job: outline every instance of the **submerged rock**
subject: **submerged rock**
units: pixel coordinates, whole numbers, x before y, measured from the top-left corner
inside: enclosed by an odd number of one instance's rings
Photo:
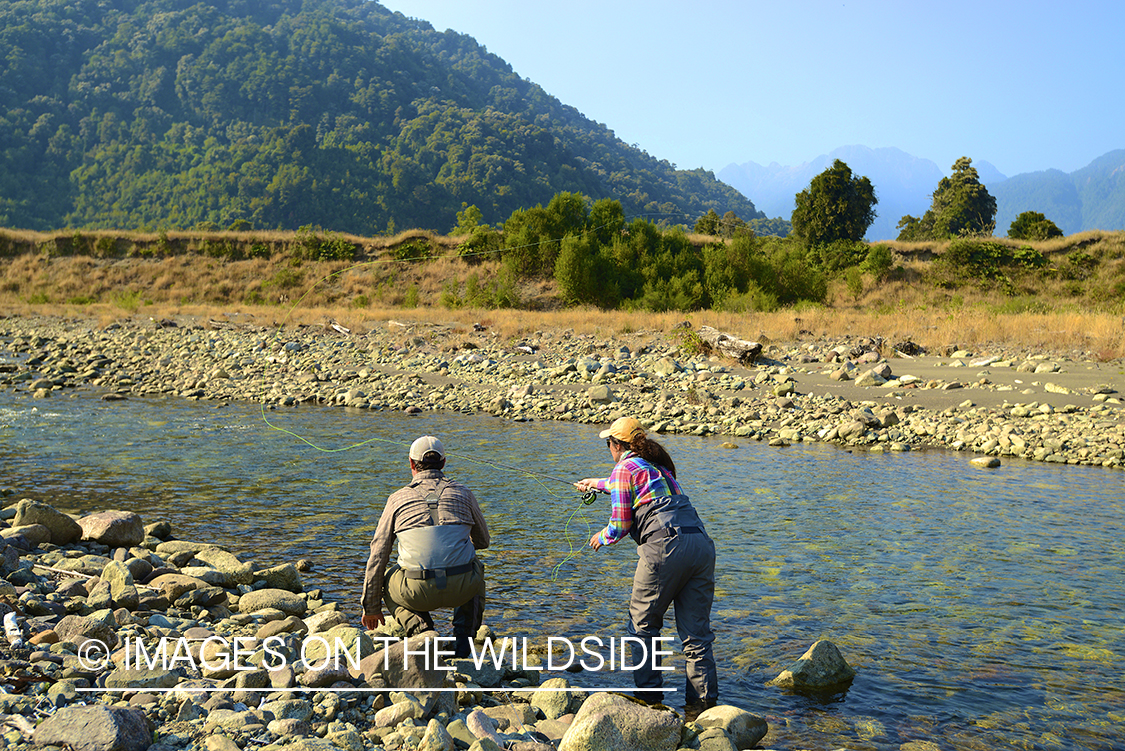
[[[846,661],[833,643],[826,640],[818,640],[792,665],[766,684],[786,688],[816,690],[836,687],[852,680],[857,673]]]

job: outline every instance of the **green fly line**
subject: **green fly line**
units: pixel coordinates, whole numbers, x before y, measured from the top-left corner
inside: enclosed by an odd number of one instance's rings
[[[399,259],[375,259],[354,264],[326,275],[312,284],[290,307],[286,316],[277,327],[273,339],[274,345],[280,339],[283,327],[303,301],[322,283],[358,268],[387,263],[404,263],[421,262],[446,258],[466,258],[529,248],[560,240],[554,239],[514,247],[434,256],[417,256]],[[376,437],[333,448],[321,446],[296,432],[271,422],[266,413],[266,404],[264,399],[261,404],[261,420],[271,429],[290,436],[319,452],[328,453],[338,453],[352,450],[373,443],[382,443],[399,447],[409,446],[407,442]],[[561,567],[578,556],[583,547],[576,548],[571,538],[570,527],[576,516],[595,502],[597,491],[589,491],[582,496],[565,523],[563,532],[568,546],[568,554],[553,568],[552,581],[556,581]],[[517,473],[535,479],[548,493],[557,498],[563,497],[549,488],[539,478],[545,478],[573,485],[570,481],[493,461],[450,453],[448,455],[463,460]],[[670,216],[670,214],[647,213],[629,216],[626,220],[652,216]],[[588,228],[583,234],[590,234],[610,225]],[[587,518],[586,524],[588,532],[591,524]]]

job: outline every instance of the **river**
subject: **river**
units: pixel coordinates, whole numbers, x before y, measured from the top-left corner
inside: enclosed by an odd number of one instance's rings
[[[873,454],[813,443],[774,449],[754,442],[723,449],[722,438],[661,437],[718,549],[718,581],[713,615],[722,700],[767,718],[774,747],[896,749],[910,740],[932,740],[941,748],[1120,748],[1125,701],[1119,666],[1125,654],[1125,473],[1116,470],[1014,461],[989,471],[969,466],[969,455],[937,451]],[[88,392],[62,392],[43,400],[0,390],[0,489],[76,511],[116,508],[138,511],[146,522],[168,520],[179,538],[210,540],[264,566],[306,558],[314,563],[305,587],[320,587],[355,616],[367,546],[386,495],[409,480],[405,446],[419,434],[437,434],[450,452],[447,473],[474,488],[492,531],[493,545],[484,555],[490,592],[486,621],[500,637],[622,637],[636,549],[629,540],[594,553],[583,544],[608,516],[608,497],[600,496],[590,507],[564,482],[528,475],[514,467],[568,479],[608,475],[611,459],[593,427],[551,422],[516,422],[450,413],[406,414],[309,407],[263,412],[258,406],[154,397],[104,403]],[[811,698],[764,686],[820,637],[832,640],[859,674],[845,691]],[[605,670],[566,675],[575,686],[629,687],[629,674]],[[682,690],[682,664],[676,646],[668,686]],[[665,633],[675,635],[670,612]]]

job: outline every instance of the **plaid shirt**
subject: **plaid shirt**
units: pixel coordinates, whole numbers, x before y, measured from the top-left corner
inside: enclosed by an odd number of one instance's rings
[[[614,468],[609,478],[598,481],[598,489],[611,495],[611,512],[609,524],[599,535],[601,545],[613,544],[627,535],[633,523],[633,509],[656,499],[682,494],[682,489],[670,473],[663,473],[653,465],[628,449]]]

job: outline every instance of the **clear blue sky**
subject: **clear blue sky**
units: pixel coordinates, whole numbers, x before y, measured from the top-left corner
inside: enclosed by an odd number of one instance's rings
[[[972,0],[771,1],[570,0],[561,3],[520,0],[387,0],[384,7],[469,35],[552,95],[613,130],[618,137],[684,169],[703,167],[717,172],[730,163],[801,164],[840,146],[894,147],[936,162],[946,173],[959,156],[990,162],[1006,175],[1055,168],[1070,172],[1112,149],[1125,148],[1125,1],[1113,0],[1056,2]]]

